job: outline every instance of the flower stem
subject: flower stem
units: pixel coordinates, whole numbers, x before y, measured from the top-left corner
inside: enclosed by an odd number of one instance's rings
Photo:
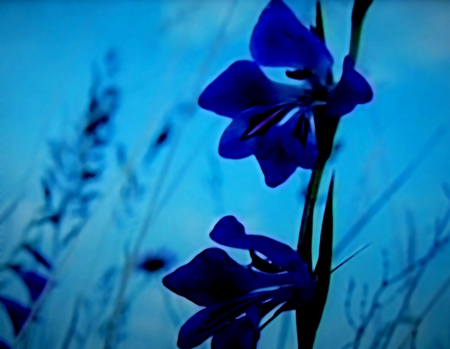
[[[355,62],[357,57],[359,47],[361,31],[364,18],[368,9],[374,0],[355,0],[354,5],[352,12],[352,28],[350,46],[350,52],[349,54]]]
[[[299,237],[297,246],[297,250],[299,254],[301,254],[302,258],[307,259],[307,264],[311,257],[310,253],[311,249],[312,221],[314,211],[314,207],[317,200],[318,191],[324,168],[324,164],[320,163],[313,169],[310,179],[305,200],[301,224],[299,232]],[[305,256],[305,253],[309,253],[309,256]]]
[[[299,232],[299,238],[297,247],[297,251],[307,264],[310,270],[309,271],[312,275],[312,239],[313,227],[312,225],[315,205],[322,176],[325,163],[319,162],[317,166],[312,171],[305,200],[301,224]],[[312,349],[313,343],[305,342],[303,338],[303,330],[302,325],[305,309],[298,309],[296,312],[296,323],[298,348],[307,349]]]

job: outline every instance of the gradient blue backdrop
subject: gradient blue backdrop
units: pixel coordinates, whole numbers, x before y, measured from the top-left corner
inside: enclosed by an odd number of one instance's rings
[[[308,171],[300,170],[278,189],[265,188],[262,174],[254,158],[237,161],[221,159],[217,153],[218,140],[229,121],[197,107],[196,102],[201,90],[236,59],[250,59],[249,42],[253,27],[267,0],[174,0],[150,1],[43,1],[37,2],[1,1],[0,7],[0,207],[5,208],[20,196],[20,204],[9,219],[0,226],[0,262],[9,258],[24,226],[41,202],[39,180],[49,160],[47,141],[71,134],[79,123],[88,101],[93,65],[100,65],[107,50],[116,49],[120,69],[115,82],[122,92],[120,108],[114,120],[114,138],[110,151],[109,167],[102,184],[105,195],[95,206],[90,220],[71,250],[70,256],[58,270],[58,286],[49,297],[39,341],[54,349],[58,347],[66,330],[76,297],[92,293],[100,275],[109,266],[123,263],[125,245],[138,231],[145,215],[146,197],[136,207],[135,215],[116,224],[114,218],[121,209],[118,192],[127,170],[138,169],[141,180],[149,191],[154,189],[168,155],[172,160],[161,189],[160,211],[148,232],[143,250],[169,250],[173,255],[173,268],[187,261],[204,248],[214,246],[208,237],[209,230],[222,215],[233,214],[243,221],[250,231],[264,233],[295,246]],[[408,214],[413,217],[418,234],[417,253],[425,252],[431,240],[435,218],[443,214],[449,202],[442,189],[443,183],[449,183],[449,113],[450,41],[448,34],[450,3],[446,1],[375,0],[366,17],[357,67],[372,85],[375,96],[372,103],[359,107],[343,119],[336,139],[341,146],[326,169],[324,184],[328,182],[332,171],[336,171],[336,243],[399,174],[422,150],[431,137],[436,137],[417,169],[342,253],[335,256],[335,265],[369,241],[371,247],[333,275],[329,298],[318,336],[317,348],[342,347],[354,334],[344,319],[344,303],[349,278],[353,277],[358,285],[368,284],[371,291],[379,283],[381,275],[381,250],[388,249],[393,272],[405,265]],[[160,282],[161,275],[155,275],[132,305],[123,348],[174,348],[179,325],[197,310],[196,306],[164,290]],[[351,1],[323,1],[327,45],[335,58],[334,74],[338,77],[349,43]],[[438,341],[450,348],[450,295],[448,291],[423,323],[419,336],[420,348],[430,348]],[[420,310],[450,273],[448,248],[433,261],[413,300],[415,309]],[[140,161],[150,142],[169,118],[176,126],[176,132],[151,166],[144,168]],[[288,347],[294,346],[294,322],[290,315],[285,315],[263,331],[260,348],[273,348],[277,346],[281,325],[288,326]],[[311,0],[285,1],[305,23],[313,23],[315,2]],[[126,168],[116,165],[113,148],[124,143],[131,154]],[[0,334],[12,339],[12,331],[4,313],[0,311]],[[91,337],[88,348],[97,348],[102,336]],[[284,77],[278,71],[267,69],[268,75],[281,81]],[[231,253],[245,262],[245,254]],[[325,184],[321,189],[322,205],[326,188]],[[26,292],[18,290],[19,296],[26,300]],[[175,310],[169,312],[166,304],[171,304]]]

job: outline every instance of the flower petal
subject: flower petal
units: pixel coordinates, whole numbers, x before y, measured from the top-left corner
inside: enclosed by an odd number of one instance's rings
[[[296,96],[298,93],[298,89],[292,86],[275,83],[270,81],[263,73],[255,62],[242,60],[234,63],[209,85],[200,96],[198,103],[203,108],[224,116],[233,117],[245,110],[257,106],[268,106],[278,104]]]
[[[297,270],[292,268],[304,264],[297,253],[289,246],[271,238],[259,235],[250,235],[246,234],[244,226],[233,216],[225,216],[219,220],[213,229],[210,234],[211,239],[220,244],[230,247],[257,251],[269,258],[273,264],[286,270]]]
[[[363,76],[354,69],[354,61],[348,56],[344,59],[343,73],[341,79],[335,88],[329,101],[324,108],[324,116],[331,117],[340,117],[351,112],[358,104],[364,104],[370,102],[373,97],[373,92],[370,86]]]
[[[249,127],[249,118],[255,114],[261,107],[250,108],[249,110],[234,118],[230,125],[226,128],[220,140],[219,147],[219,155],[228,159],[241,159],[252,155],[260,139],[259,137],[254,137],[247,139],[243,139],[243,136]]]
[[[217,332],[212,339],[211,348],[214,349],[227,349],[231,348],[236,349],[256,349],[257,343],[260,337],[260,332],[258,328],[258,324],[255,325],[251,318],[245,316],[234,321],[229,325]]]
[[[222,328],[240,319],[235,319],[245,313],[248,318],[252,320],[255,325],[259,323],[261,318],[278,305],[292,298],[296,291],[294,287],[283,287],[278,289],[247,294],[238,298],[228,301],[212,305],[200,311],[187,320],[180,330],[177,344],[180,348],[185,349],[194,348],[203,342],[212,335],[219,332]]]
[[[292,11],[280,0],[272,0],[264,10],[261,15],[254,29],[251,40],[250,48],[252,56],[258,64],[263,66],[278,67],[290,67],[298,69],[302,69],[306,68],[324,78],[331,67],[333,62],[331,55],[321,40],[312,33],[297,19]]]
[[[277,187],[285,182],[296,170],[297,166],[290,161],[283,157],[271,156],[269,157],[257,156],[257,159],[265,178],[265,182],[267,186],[273,188]]]
[[[288,120],[284,125],[280,126],[281,131],[284,135],[282,138],[283,147],[287,158],[293,163],[299,167],[307,169],[312,169],[316,165],[318,157],[318,147],[315,133],[314,120],[311,113],[310,118],[301,111],[300,111]]]
[[[279,106],[258,106],[247,110],[235,117],[233,121],[224,132],[221,138],[219,146],[219,153],[222,157],[232,159],[241,159],[252,155],[260,142],[265,142],[263,138],[273,127],[277,123],[289,112],[291,105],[288,104]]]
[[[177,345],[181,348],[192,348],[200,344],[204,341],[243,313],[252,305],[271,299],[273,291],[264,291],[245,295],[230,301],[220,303],[212,305],[200,311],[187,320],[180,330]]]
[[[282,131],[281,127],[274,127],[265,137],[263,142],[261,142],[259,147],[255,151],[255,155],[264,174],[266,186],[267,185],[272,188],[276,187],[285,182],[295,171],[297,167],[288,157],[284,150],[283,143]]]
[[[210,248],[205,250],[198,255],[189,263],[179,268],[170,274],[163,278],[163,285],[173,292],[190,300],[198,305],[207,306],[239,297],[257,289],[274,286],[291,285],[296,281],[293,275],[287,273],[281,274],[265,274],[250,270],[231,259],[225,251],[217,248]]]

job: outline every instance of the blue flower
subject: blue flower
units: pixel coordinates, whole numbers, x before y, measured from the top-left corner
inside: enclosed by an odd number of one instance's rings
[[[246,234],[244,226],[233,216],[225,216],[217,223],[210,234],[211,239],[222,245],[249,251],[253,262],[248,266],[240,265],[228,256],[226,252],[218,248],[209,248],[200,253],[190,262],[163,278],[163,284],[173,292],[205,308],[194,315],[181,327],[177,344],[181,348],[194,348],[213,335],[212,349],[240,348],[247,349],[255,348],[260,335],[260,323],[263,317],[280,306],[275,315],[283,311],[295,309],[308,302],[314,297],[316,284],[309,272],[306,264],[295,251],[285,244],[264,236]]]
[[[354,69],[354,63],[350,55],[344,59],[343,72],[340,80],[336,85],[332,81],[331,69],[333,62],[332,57],[319,35],[305,27],[281,0],[272,0],[262,13],[254,29],[250,46],[251,54],[255,61],[240,60],[234,63],[207,87],[199,99],[199,105],[203,108],[233,119],[231,123],[222,135],[219,146],[219,153],[223,158],[240,159],[253,155],[257,158],[268,186],[275,187],[286,181],[298,167],[312,169],[317,163],[319,153],[317,125],[340,117],[352,111],[357,105],[369,102],[374,95],[367,81]],[[298,86],[277,83],[269,80],[260,69],[259,65],[270,67],[289,67],[295,70],[286,72],[287,76],[298,81]]]

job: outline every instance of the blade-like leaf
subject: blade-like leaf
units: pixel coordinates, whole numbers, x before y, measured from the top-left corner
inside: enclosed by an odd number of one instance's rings
[[[297,247],[298,252],[307,265],[310,272],[312,273],[312,243],[313,225],[314,209],[316,201],[323,170],[323,166],[319,165],[312,172],[307,192],[299,235],[299,239]]]
[[[320,243],[319,252],[319,258],[313,275],[318,278],[317,288],[317,292],[312,301],[303,305],[296,310],[297,329],[299,341],[299,346],[303,349],[312,349],[314,344],[316,333],[319,326],[326,301],[328,293],[330,278],[330,272],[332,256],[333,228],[333,209],[332,205],[333,199],[334,174],[329,187],[327,202],[323,219]]]
[[[365,250],[371,244],[366,244],[361,248],[350,256],[351,257],[346,258],[346,259],[331,270],[330,273],[331,274],[337,270],[342,266],[352,259],[361,252]]]
[[[323,218],[321,236],[319,250],[319,256],[317,264],[314,273],[314,275],[318,277],[319,283],[325,279],[330,278],[330,273],[332,257],[333,233],[333,196],[334,178],[334,174],[330,183],[324,216]]]
[[[355,0],[352,13],[352,26],[350,48],[350,52],[349,54],[353,59],[356,63],[356,59],[358,51],[361,32],[364,17],[373,0]]]
[[[352,12],[352,26],[356,25],[361,24],[367,11],[371,4],[372,4],[373,0],[355,0]]]
[[[313,273],[312,272],[312,243],[313,225],[314,207],[311,207],[311,210],[308,215],[306,219],[306,227],[305,227],[303,240],[300,249],[300,254],[303,259],[308,266],[309,272]]]
[[[325,43],[325,36],[323,22],[323,18],[320,1],[319,0],[316,4],[316,26],[315,31],[316,29],[316,35],[320,38],[323,43]]]

